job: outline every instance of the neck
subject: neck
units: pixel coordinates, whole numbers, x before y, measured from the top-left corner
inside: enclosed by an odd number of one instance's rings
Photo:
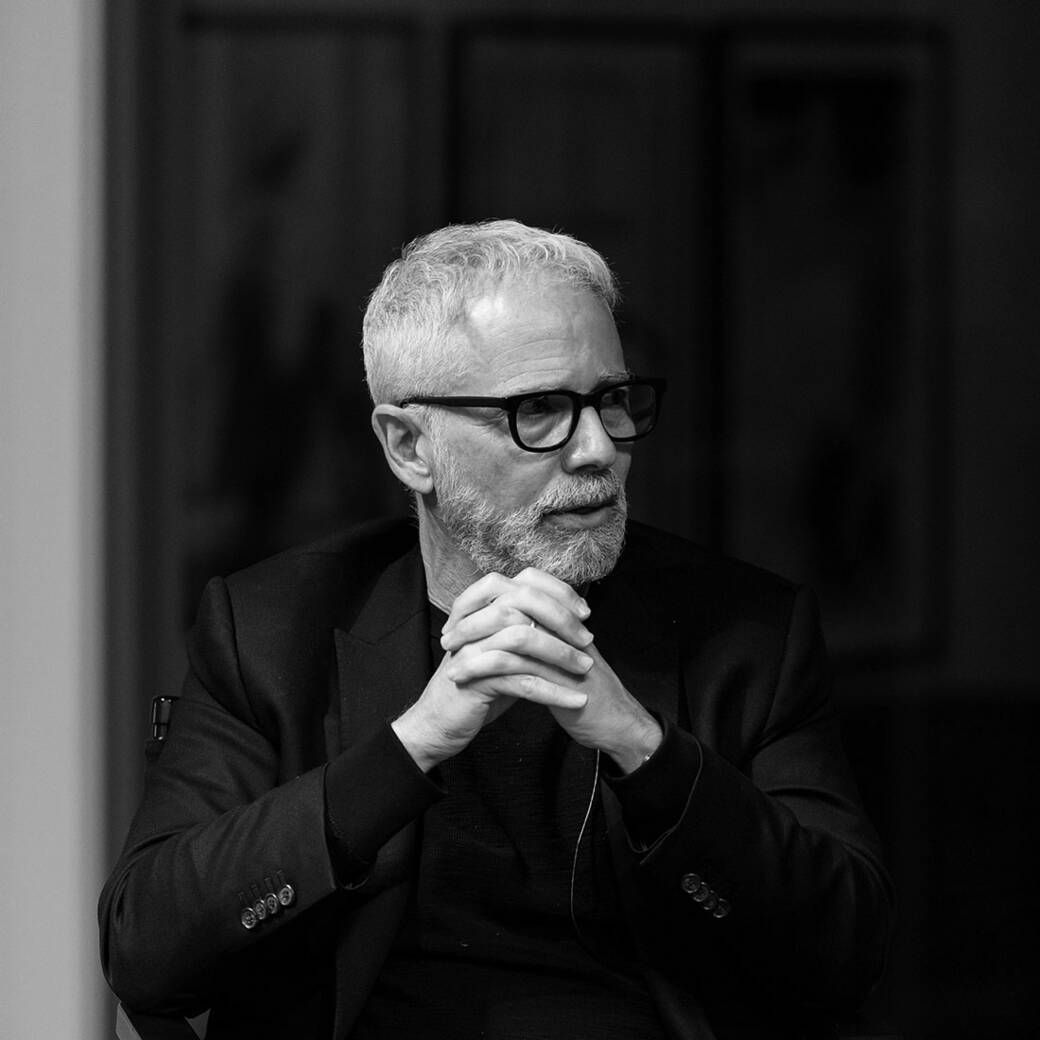
[[[483,574],[472,561],[457,547],[439,522],[427,509],[422,498],[418,496],[416,505],[419,523],[419,540],[427,586],[427,594],[430,602],[448,614],[456,597]]]

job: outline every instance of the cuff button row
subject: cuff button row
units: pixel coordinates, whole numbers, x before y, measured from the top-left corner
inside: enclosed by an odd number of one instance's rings
[[[265,894],[256,883],[251,884],[249,896],[244,892],[238,892],[242,906],[238,920],[244,929],[251,931],[269,917],[274,917],[279,911],[292,905],[295,900],[295,891],[292,885],[286,881],[280,870],[277,875],[278,887],[269,876],[264,878],[265,885],[268,890]]]
[[[720,919],[725,917],[730,913],[731,907],[730,902],[720,897],[697,873],[687,873],[682,876],[680,883],[682,890],[697,904],[704,910],[711,913],[714,918]]]

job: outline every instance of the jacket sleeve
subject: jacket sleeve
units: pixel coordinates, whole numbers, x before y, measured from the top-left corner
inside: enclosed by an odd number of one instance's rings
[[[705,979],[693,977],[692,966],[710,961],[726,965],[726,974],[752,979],[755,986],[767,985],[804,1005],[844,1011],[860,1004],[882,974],[892,922],[893,894],[874,831],[863,814],[838,733],[814,597],[803,589],[796,595],[777,667],[765,670],[768,681],[756,685],[753,666],[735,654],[705,682],[705,673],[693,667],[687,676],[694,731],[678,733],[678,757],[688,764],[688,793],[678,819],[648,848],[630,844],[636,882],[645,898],[643,923],[656,930],[648,945],[672,979],[703,989]],[[708,705],[741,703],[740,716],[746,729],[739,747],[720,739],[714,748],[704,734],[720,735]]]
[[[349,913],[351,903],[368,897],[363,877],[347,887],[338,882],[326,837],[325,764],[285,777],[286,747],[296,736],[277,725],[242,679],[232,608],[225,583],[216,579],[207,589],[188,646],[189,668],[181,699],[176,703],[167,741],[147,769],[144,795],[120,858],[101,894],[99,909],[102,963],[112,988],[127,1005],[143,1010],[192,1012],[206,1007],[266,957],[278,955],[281,984],[290,988],[293,963],[313,962],[314,947],[332,936],[333,908]],[[408,800],[407,784],[417,782],[405,772],[387,782],[382,733],[363,735],[337,759],[338,771],[369,799],[367,819],[383,815],[400,828],[400,802]],[[364,785],[376,762],[381,762],[379,786]]]

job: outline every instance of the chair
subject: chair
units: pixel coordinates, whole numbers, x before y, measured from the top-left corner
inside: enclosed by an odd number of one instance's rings
[[[116,1014],[116,1040],[204,1040],[209,1015],[208,1011],[193,1018],[151,1015],[131,1011],[119,1002]]]

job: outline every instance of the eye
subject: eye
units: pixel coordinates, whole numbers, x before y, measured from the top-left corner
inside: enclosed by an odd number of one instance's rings
[[[607,388],[600,397],[601,407],[613,409],[619,408],[627,410],[629,404],[630,392],[629,386],[625,385],[615,387]]]
[[[554,414],[559,408],[559,398],[551,395],[540,395],[524,399],[518,406],[518,416],[526,418],[536,418]]]

